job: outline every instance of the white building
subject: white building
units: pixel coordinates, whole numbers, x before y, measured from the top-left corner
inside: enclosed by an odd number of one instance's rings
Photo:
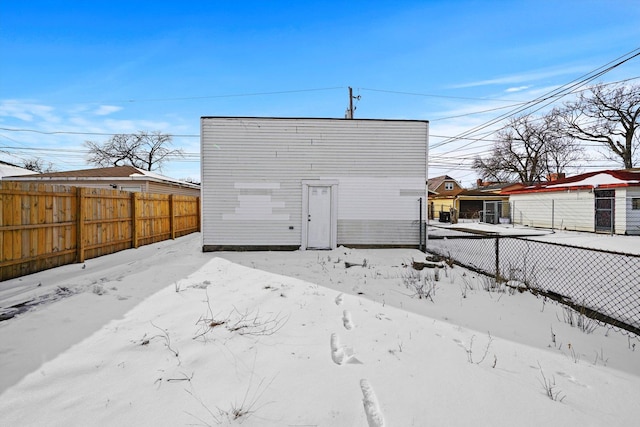
[[[617,234],[640,235],[640,169],[630,170],[607,170],[587,173],[523,188],[508,192],[510,200],[513,223],[537,227]]]
[[[428,122],[415,120],[383,120],[292,118],[202,117],[201,122],[202,187],[202,230],[204,251],[232,249],[317,249],[334,248],[338,245],[372,247],[418,247],[421,238],[420,218],[425,220],[428,134]]]
[[[199,185],[182,181],[164,176],[154,172],[148,171],[131,166],[113,166],[109,167],[46,173],[17,176],[7,176],[2,179],[6,181],[38,183],[53,185],[65,185],[79,187],[114,189],[124,191],[163,194],[171,194],[191,196],[200,196],[200,189]]]
[[[30,175],[38,173],[3,161],[0,161],[0,179],[6,176],[13,176]]]

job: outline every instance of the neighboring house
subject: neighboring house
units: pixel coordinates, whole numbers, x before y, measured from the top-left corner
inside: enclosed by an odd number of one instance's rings
[[[117,166],[113,167],[47,173],[19,176],[5,176],[2,180],[18,182],[34,182],[52,185],[66,185],[80,187],[115,189],[124,191],[195,196],[200,196],[200,186],[195,184],[181,181],[131,166]]]
[[[427,184],[428,190],[436,195],[429,194],[429,219],[437,218],[449,221],[449,217],[452,209],[457,209],[456,200],[456,196],[464,190],[461,185],[453,178],[447,175],[444,175],[428,179]]]
[[[540,184],[509,191],[513,222],[536,227],[565,229],[570,230],[621,234],[640,235],[640,169],[606,170],[582,174],[567,178],[561,178]]]
[[[0,179],[6,176],[13,176],[30,175],[38,173],[3,161],[0,161]]]
[[[510,214],[509,197],[506,192],[524,187],[524,184],[518,183],[485,182],[478,178],[476,188],[472,190],[465,190],[458,194],[457,198],[457,206],[459,210],[459,217],[467,219],[478,219],[482,222],[497,224],[503,222],[509,222],[510,218]]]
[[[444,175],[428,180],[429,196],[430,219],[437,218],[444,222],[455,222],[459,219],[472,219],[495,224],[508,221],[509,215],[509,196],[501,193],[507,190],[521,188],[523,184],[486,182],[479,179],[475,189],[465,189],[454,179],[448,175]],[[432,196],[431,191],[436,192]]]
[[[485,182],[478,178],[475,189],[484,192],[488,192],[498,194],[505,193],[514,190],[522,188],[526,185],[525,184],[519,183],[495,182]],[[555,177],[557,180],[557,174],[549,177]]]
[[[456,209],[458,213],[458,218],[463,219],[479,220],[481,222],[496,224],[502,221],[509,217],[509,196],[500,194],[499,191],[495,192],[478,190],[462,190],[456,197],[454,201]]]
[[[217,117],[201,117],[202,186],[202,217],[203,251],[234,249],[317,249],[334,248],[338,245],[369,247],[419,247],[422,234],[419,219],[425,217],[428,133],[428,122],[420,120],[388,120],[297,118]]]

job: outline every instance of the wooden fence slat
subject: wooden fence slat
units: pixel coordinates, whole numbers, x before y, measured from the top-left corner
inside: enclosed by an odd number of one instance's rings
[[[87,259],[172,238],[179,237],[200,230],[200,197],[124,192],[113,190],[5,182],[0,182],[0,281],[74,262],[83,262]]]
[[[84,197],[84,188],[78,187],[76,190],[76,216],[77,220],[76,229],[76,262],[81,263],[85,262],[84,235],[84,229],[85,211],[83,206],[84,202],[83,195]]]
[[[132,247],[137,249],[138,245],[138,234],[137,221],[138,215],[137,200],[137,192],[132,192],[131,195],[131,217],[132,239]]]

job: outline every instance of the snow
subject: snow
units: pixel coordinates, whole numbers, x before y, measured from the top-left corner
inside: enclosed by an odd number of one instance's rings
[[[597,174],[586,178],[579,181],[557,184],[551,184],[546,186],[546,188],[556,188],[569,187],[586,186],[597,187],[601,185],[625,184],[632,183],[638,183],[638,180],[622,180],[615,177],[607,173],[599,173]]]
[[[429,233],[433,235],[461,234],[458,232],[477,232],[497,234],[501,236],[516,236],[544,242],[555,243],[592,249],[640,255],[640,236],[624,235],[598,234],[590,232],[580,232],[561,230],[540,229],[517,224],[492,224],[476,222],[466,222],[462,221],[457,224],[441,223],[432,226]]]
[[[36,174],[37,172],[32,171],[19,167],[4,163],[0,161],[0,177],[11,176],[18,176],[23,175]]]
[[[640,350],[637,337],[599,326],[590,334],[568,324],[564,308],[527,293],[483,290],[486,280],[458,267],[414,271],[411,260],[424,260],[424,253],[410,249],[360,250],[341,247],[331,251],[200,253],[200,234],[191,235],[3,282],[0,287],[0,311],[32,297],[46,302],[0,323],[0,425],[40,426],[185,425],[306,426],[312,425],[361,426],[489,425],[494,426],[635,425],[640,415]]]

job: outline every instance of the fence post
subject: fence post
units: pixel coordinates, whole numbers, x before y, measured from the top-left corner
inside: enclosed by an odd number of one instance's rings
[[[132,233],[132,248],[138,248],[137,225],[137,193],[132,191],[131,196],[131,203]]]
[[[82,263],[85,261],[84,238],[84,231],[85,213],[83,208],[83,204],[84,187],[77,187],[76,190],[76,254],[76,260],[78,263]]]
[[[495,241],[495,277],[497,281],[501,280],[500,270],[499,255],[499,244],[500,236],[496,236]]]
[[[171,239],[175,239],[175,223],[174,202],[174,194],[170,194],[169,197],[169,205],[170,227],[170,237]]]
[[[612,197],[610,199],[611,213],[610,230],[610,234],[613,235],[615,234],[615,199],[616,198]]]
[[[510,204],[510,221],[513,229],[514,227],[515,229],[515,219],[516,221],[515,214],[515,201],[511,203]]]
[[[422,220],[422,197],[420,197],[419,200],[419,250],[421,251],[423,250],[422,241],[423,243],[422,235],[423,231]]]
[[[200,196],[198,196],[196,197],[197,209],[196,207],[197,213],[197,231],[200,232],[201,230],[201,219],[202,215],[201,210],[201,201]]]

